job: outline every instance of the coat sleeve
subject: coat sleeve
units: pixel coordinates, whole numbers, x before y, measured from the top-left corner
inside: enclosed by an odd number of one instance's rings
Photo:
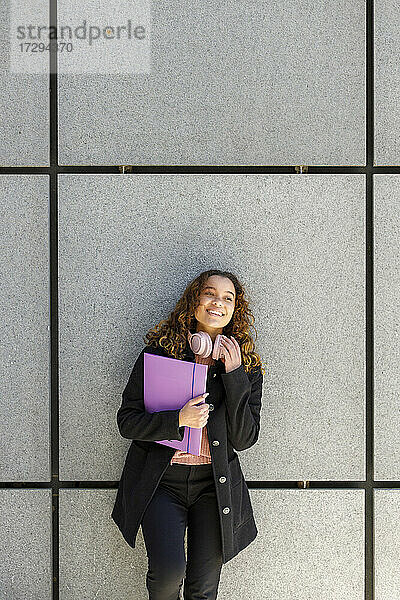
[[[180,409],[159,411],[160,412],[150,413],[145,410],[144,403],[144,373],[143,369],[144,365],[144,357],[145,349],[143,349],[137,359],[134,365],[127,384],[122,393],[122,403],[117,413],[117,422],[120,433],[122,437],[135,440],[146,441],[175,440],[182,441],[184,436],[184,426],[179,427],[179,413]]]
[[[227,373],[221,373],[222,378],[226,394],[225,400],[226,406],[226,412],[227,434],[230,441],[235,450],[241,451],[249,448],[256,443],[259,435],[260,425],[260,419],[261,401],[263,386],[263,375],[260,367],[253,373],[247,374],[244,368],[243,363],[239,367]]]

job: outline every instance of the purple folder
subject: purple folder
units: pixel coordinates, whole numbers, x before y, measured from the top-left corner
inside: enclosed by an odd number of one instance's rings
[[[183,407],[189,399],[205,393],[206,388],[208,365],[194,362],[190,362],[144,352],[144,405],[147,412],[152,413],[164,410],[174,410]],[[200,455],[200,448],[202,429],[185,426],[183,440],[161,440],[156,442],[198,456]]]

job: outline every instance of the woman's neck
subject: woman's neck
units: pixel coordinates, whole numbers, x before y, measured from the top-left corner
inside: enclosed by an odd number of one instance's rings
[[[214,343],[216,336],[223,333],[223,328],[216,329],[214,328],[208,328],[203,325],[197,322],[196,333],[202,331],[208,334],[210,337],[213,343]]]

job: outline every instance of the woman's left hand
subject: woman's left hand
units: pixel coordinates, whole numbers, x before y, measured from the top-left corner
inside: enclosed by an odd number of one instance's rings
[[[239,344],[233,336],[229,337],[222,335],[221,346],[223,349],[223,354],[224,354],[221,358],[225,366],[226,373],[232,371],[241,365],[241,350]]]

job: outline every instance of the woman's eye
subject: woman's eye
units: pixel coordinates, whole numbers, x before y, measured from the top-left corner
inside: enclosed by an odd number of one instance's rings
[[[214,295],[214,293],[209,291],[204,293],[207,295]],[[230,297],[226,297],[226,299],[230,301],[231,303],[233,299]]]

